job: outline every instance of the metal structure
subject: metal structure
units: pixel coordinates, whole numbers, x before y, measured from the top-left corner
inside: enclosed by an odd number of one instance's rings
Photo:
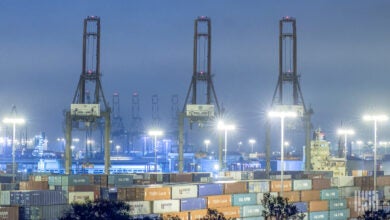
[[[159,99],[157,94],[153,94],[155,95],[152,95],[152,121],[153,127],[157,127],[156,128],[160,126],[160,122],[159,109]]]
[[[183,164],[184,128],[184,118],[188,118],[191,129],[193,123],[197,123],[202,127],[205,122],[212,120],[215,116],[219,116],[221,114],[212,79],[211,70],[211,21],[209,17],[201,16],[195,19],[194,32],[193,70],[193,73],[190,85],[184,102],[184,106],[182,110],[179,114],[179,172],[183,172]],[[222,164],[222,144],[220,144],[219,151],[220,168]],[[200,89],[203,84],[206,88],[205,92]],[[214,104],[216,105],[216,109],[214,108]]]
[[[113,142],[113,146],[115,146],[118,144],[120,145],[123,151],[129,151],[128,140],[128,132],[125,128],[120,112],[120,100],[119,93],[115,92],[113,95],[112,107],[111,134],[111,138]]]
[[[100,127],[104,122],[104,149],[105,173],[109,175],[110,159],[110,144],[111,116],[110,118],[111,110],[104,96],[101,83],[100,60],[100,18],[95,16],[89,16],[84,20],[83,39],[82,70],[77,88],[73,98],[70,110],[65,113],[66,126],[65,130],[66,150],[65,155],[66,159],[65,164],[65,173],[69,175],[72,164],[71,158],[72,133],[72,129],[84,130],[89,134]],[[93,97],[88,97],[90,93]]]
[[[130,136],[131,140],[132,148],[131,150],[135,150],[135,144],[139,138],[144,132],[144,129],[141,116],[140,115],[140,102],[139,93],[137,92],[133,92],[132,96],[131,109],[131,119]]]
[[[279,23],[279,28],[280,32],[279,39],[279,75],[277,85],[275,89],[271,105],[271,109],[281,111],[285,110],[292,111],[296,111],[303,121],[305,133],[305,154],[306,158],[305,165],[305,170],[310,170],[310,160],[311,120],[311,116],[313,113],[312,108],[308,109],[305,105],[301,89],[299,82],[300,76],[297,71],[297,46],[296,23],[295,18],[286,16],[282,18]],[[266,121],[266,152],[267,162],[266,169],[268,174],[270,170],[270,159],[271,153],[270,134],[271,126],[269,120]],[[290,88],[286,86],[292,86]],[[291,94],[291,89],[292,91],[292,97]]]

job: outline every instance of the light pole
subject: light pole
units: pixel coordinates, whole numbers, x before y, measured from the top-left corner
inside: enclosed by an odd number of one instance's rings
[[[15,182],[16,169],[15,158],[15,152],[16,148],[15,144],[16,124],[24,124],[25,122],[26,121],[22,118],[18,118],[15,117],[11,118],[5,118],[3,119],[3,123],[8,124],[12,124],[13,126],[12,146],[12,166],[13,182]]]
[[[340,135],[344,135],[344,157],[346,161],[347,159],[347,151],[348,153],[347,146],[347,137],[348,135],[352,135],[354,134],[354,130],[350,129],[338,129],[338,134]]]
[[[155,165],[154,169],[155,167],[155,172],[157,172],[157,136],[161,136],[163,135],[163,131],[159,130],[151,130],[148,132],[149,136],[153,136],[154,138],[154,153]]]
[[[204,143],[206,148],[205,149],[206,153],[208,153],[208,147],[210,143],[210,141],[211,140],[207,139],[203,141],[205,142]]]
[[[374,123],[374,193],[376,193],[376,188],[377,182],[376,178],[377,174],[376,171],[377,173],[377,122],[380,121],[386,121],[388,120],[388,116],[386,115],[364,115],[363,118],[363,120],[368,121],[373,121]]]
[[[116,145],[117,157],[119,155],[119,151],[121,147],[119,146],[121,145]]]
[[[224,167],[226,170],[227,166],[227,131],[232,130],[236,129],[234,128],[236,127],[232,124],[226,124],[222,121],[218,122],[218,128],[219,130],[223,130],[224,132],[224,151],[225,149],[224,156],[224,163],[225,167]]]
[[[251,153],[253,153],[254,149],[254,145],[256,142],[256,140],[254,139],[249,139],[249,143],[251,144]]]
[[[268,113],[269,118],[270,117],[276,117],[280,118],[281,124],[281,166],[281,196],[283,196],[284,184],[284,142],[284,122],[285,118],[293,118],[297,117],[297,113],[296,112],[286,111],[272,111]]]

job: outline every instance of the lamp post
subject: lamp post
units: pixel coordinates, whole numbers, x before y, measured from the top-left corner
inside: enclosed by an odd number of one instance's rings
[[[161,136],[163,135],[163,131],[159,130],[151,130],[148,132],[149,136],[153,136],[154,138],[154,153],[155,165],[154,169],[155,167],[155,172],[157,172],[157,136]]]
[[[226,170],[227,166],[227,132],[230,130],[234,130],[235,128],[236,127],[232,124],[226,124],[222,121],[218,122],[218,128],[219,130],[223,130],[224,132],[224,151],[225,149],[224,156],[224,161],[225,167],[224,167]]]
[[[347,146],[347,137],[348,135],[352,135],[354,134],[354,130],[350,129],[338,129],[338,134],[340,135],[344,135],[344,157],[346,161],[347,159],[347,151],[348,153]]]
[[[116,145],[117,157],[119,155],[119,151],[121,147],[119,146],[121,145]]]
[[[284,184],[283,179],[284,181],[284,122],[285,118],[293,118],[297,117],[297,113],[296,112],[286,111],[272,111],[268,113],[269,118],[270,117],[276,117],[280,118],[281,124],[281,166],[281,196],[283,196]]]
[[[26,121],[22,118],[18,118],[14,117],[12,118],[4,118],[3,123],[8,124],[12,124],[13,126],[12,144],[12,166],[13,182],[15,182],[16,169],[15,158],[15,152],[16,148],[15,144],[16,124],[24,124],[25,122]]]
[[[256,140],[254,139],[249,139],[249,143],[251,144],[251,153],[253,153],[254,149],[254,145],[256,142]]]
[[[386,121],[388,120],[388,116],[386,115],[364,115],[363,118],[363,120],[368,121],[373,121],[374,123],[374,193],[376,193],[376,188],[377,182],[376,178],[377,174],[376,171],[377,173],[377,122],[380,121]]]
[[[208,153],[208,147],[210,143],[210,141],[211,140],[207,139],[203,141],[205,142],[204,143],[206,148],[205,149],[206,153]]]

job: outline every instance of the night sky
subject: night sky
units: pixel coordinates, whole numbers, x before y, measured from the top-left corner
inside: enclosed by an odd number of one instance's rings
[[[335,132],[341,123],[356,129],[355,138],[372,139],[372,125],[361,120],[363,113],[378,111],[390,114],[390,55],[390,2],[386,0],[365,1],[361,0],[338,1],[334,0],[303,1],[215,0],[184,1],[180,0],[66,1],[12,1],[0,0],[0,110],[1,118],[10,113],[13,104],[17,106],[18,114],[26,117],[29,136],[45,131],[50,141],[62,136],[63,109],[69,109],[81,72],[83,19],[90,15],[100,16],[101,20],[101,65],[103,90],[108,101],[112,104],[112,93],[119,92],[121,105],[120,109],[125,125],[129,126],[132,93],[136,91],[140,94],[141,115],[146,126],[151,122],[152,94],[159,94],[160,117],[166,121],[170,120],[171,95],[178,94],[181,109],[192,75],[194,18],[201,15],[210,17],[212,22],[212,74],[218,99],[226,109],[230,120],[236,124],[238,128],[234,135],[235,139],[244,141],[253,136],[263,143],[265,113],[269,108],[278,77],[278,51],[279,21],[283,16],[294,16],[297,21],[298,59],[298,72],[301,76],[301,86],[306,105],[311,106],[315,112],[312,118],[314,128],[321,127],[330,139],[335,138]],[[387,139],[390,133],[390,122],[380,126],[379,140]]]

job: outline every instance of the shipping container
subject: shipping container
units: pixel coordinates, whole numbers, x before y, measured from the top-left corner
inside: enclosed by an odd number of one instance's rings
[[[335,210],[346,209],[347,207],[347,200],[345,199],[337,199],[333,200],[329,200],[329,210]]]
[[[196,185],[172,185],[171,188],[171,198],[174,199],[190,198],[194,198],[197,197],[198,193],[198,186]]]
[[[320,190],[304,190],[306,191],[301,191],[301,200],[302,202],[306,202],[320,200]]]
[[[329,219],[334,220],[344,220],[349,218],[350,216],[350,210],[348,209],[343,209],[339,210],[330,210],[329,213]]]
[[[315,212],[324,211],[328,211],[329,207],[329,201],[327,200],[319,200],[317,201],[309,201],[309,212]]]
[[[58,219],[64,212],[64,211],[68,210],[70,206],[68,205],[45,205],[43,206],[26,206],[20,207],[19,213],[20,219],[24,219],[29,220],[27,219],[36,220],[40,220],[42,219],[47,220],[51,220]]]
[[[207,215],[208,211],[207,209],[203,209],[199,210],[193,210],[189,212],[189,214],[190,220],[199,220],[204,218],[202,217],[205,217]]]
[[[0,207],[0,220],[15,220],[20,219],[19,216],[19,207],[15,206],[12,206],[8,207]]]
[[[10,191],[0,191],[0,205],[8,205],[12,204],[10,202]]]
[[[82,185],[89,185],[91,181],[90,180],[90,176],[86,175],[62,175],[61,178],[61,184],[59,185],[65,186]]]
[[[51,205],[63,204],[67,204],[68,203],[66,195],[66,193],[62,191],[44,190],[34,190],[30,191],[11,191],[10,194],[10,205],[30,206]]]
[[[311,179],[303,180],[295,180],[297,179],[293,180],[293,189],[294,191],[305,190],[312,190],[312,181]]]
[[[340,198],[342,198],[351,197],[355,195],[355,191],[356,193],[360,191],[360,187],[351,186],[349,187],[341,187],[337,190],[339,190],[339,194]]]
[[[339,199],[339,190],[337,188],[333,188],[331,189],[325,189],[321,190],[320,196],[321,200],[326,200]]]
[[[320,211],[316,212],[310,212],[309,215],[309,220],[328,220],[329,218],[329,212],[327,211]],[[345,218],[344,220],[346,220]]]
[[[69,192],[68,195],[68,202],[69,204],[74,203],[84,203],[89,200],[90,201],[95,201],[95,193],[92,191],[87,191],[83,192]]]
[[[211,173],[206,172],[202,173],[194,172],[196,173],[192,173],[192,181],[195,182],[201,182],[201,179],[204,178],[209,178],[211,177]]]
[[[234,206],[230,207],[221,207],[217,208],[217,211],[221,213],[223,213],[223,214],[226,219],[233,218],[233,219],[235,218],[239,218],[240,216],[240,207]]]
[[[347,201],[347,207],[350,211],[350,218],[356,218],[364,214],[364,212],[366,208],[362,203],[362,200],[357,197],[351,197],[346,199]]]
[[[180,202],[180,211],[198,210],[202,209],[206,209],[207,207],[207,199],[202,197],[198,198],[191,198],[181,199]]]
[[[265,208],[261,205],[247,205],[249,206],[244,206],[240,207],[240,217],[257,217],[261,216],[264,209]]]
[[[280,192],[282,188],[281,185],[281,181],[279,180],[272,180],[271,182],[270,191],[273,192]],[[283,190],[284,192],[291,191],[292,191],[292,180],[284,180],[283,183]]]
[[[19,183],[19,189],[22,190],[48,190],[49,188],[48,181],[22,181],[20,182]]]
[[[257,217],[243,217],[237,218],[234,220],[264,220],[264,217],[260,216],[255,216]]]
[[[265,193],[257,193],[257,204],[262,204],[262,199],[263,201],[264,195]],[[278,192],[269,192],[269,193],[271,196],[276,197],[278,196]]]
[[[243,194],[233,194],[232,197],[232,206],[241,206],[252,205],[256,205],[257,203],[257,194],[255,193],[247,193]]]
[[[292,204],[295,205],[298,211],[301,212],[308,212],[308,203],[306,202],[296,202]]]
[[[368,175],[368,171],[366,170],[352,170],[352,176],[356,177],[361,176],[367,176]]]
[[[112,186],[123,187],[132,186],[133,184],[133,176],[131,175],[120,175],[116,174],[114,175],[109,175],[108,178],[108,185]]]
[[[171,220],[173,218],[177,219],[177,218],[181,220],[189,220],[189,213],[187,212],[172,212],[168,213],[163,213],[162,216],[162,220]]]
[[[150,201],[127,201],[129,202],[124,202],[129,205],[129,215],[138,215],[151,214],[152,212],[152,202]]]
[[[198,187],[198,197],[200,197],[212,195],[219,195],[223,194],[223,184],[214,183],[211,183],[207,184],[199,184]]]
[[[131,201],[147,201],[160,200],[164,200],[171,199],[171,188],[169,187],[157,187],[153,186],[155,187],[134,187],[118,188],[118,200]]]
[[[382,186],[389,186],[390,184],[390,176],[378,176],[377,179],[377,186],[381,187]]]
[[[301,198],[300,194],[300,191],[289,191],[287,192],[283,192],[283,194],[279,193],[279,197],[280,196],[284,198],[287,198],[289,202],[297,202],[301,201],[300,196]]]
[[[313,179],[312,180],[312,189],[314,190],[318,190],[327,189],[331,187],[331,180],[327,178],[326,179],[324,178],[315,178]]]
[[[190,173],[171,173],[170,176],[170,182],[173,183],[183,182],[184,183],[191,183],[192,181],[192,174]]]
[[[257,192],[255,193],[264,192],[269,192],[270,188],[270,186],[269,181],[265,180],[261,181],[248,181],[248,192]]]
[[[224,194],[231,194],[246,193],[248,192],[247,187],[247,183],[245,182],[234,182],[230,183],[225,183],[224,186]]]
[[[334,187],[339,187],[354,186],[354,177],[352,176],[338,176],[336,177],[332,177],[331,180],[331,186]]]
[[[156,200],[152,202],[153,204],[153,213],[159,214],[164,213],[175,212],[179,212],[180,210],[180,200]]]
[[[231,195],[216,195],[214,196],[208,196],[207,199],[207,207],[210,208],[228,207],[230,207],[232,203]]]

